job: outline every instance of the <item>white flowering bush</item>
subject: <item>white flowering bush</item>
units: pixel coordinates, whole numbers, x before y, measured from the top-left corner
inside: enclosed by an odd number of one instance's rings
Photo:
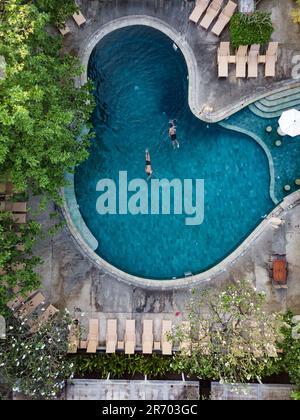
[[[7,320],[7,326],[6,339],[0,341],[0,375],[11,387],[14,391],[18,391],[23,393],[31,399],[53,399],[60,398],[64,387],[65,381],[73,376],[74,364],[66,358],[68,347],[68,340],[69,326],[71,321],[67,312],[58,315],[44,325],[36,332],[32,334],[26,324],[26,320],[20,321],[14,318]]]
[[[281,338],[280,329],[282,325],[282,316],[278,314],[269,314],[263,311],[263,306],[265,299],[264,295],[256,291],[249,282],[241,281],[228,286],[224,291],[213,289],[203,292],[194,292],[188,310],[190,325],[190,330],[186,329],[186,324],[180,325],[175,329],[172,338],[175,343],[188,343],[178,356],[183,370],[195,375],[203,379],[213,379],[225,383],[248,382],[278,372],[280,368],[277,352],[276,344]]]

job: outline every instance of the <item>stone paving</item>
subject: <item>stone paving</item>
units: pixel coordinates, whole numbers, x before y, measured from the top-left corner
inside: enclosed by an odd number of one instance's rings
[[[43,290],[51,302],[60,308],[68,307],[72,314],[81,315],[84,325],[90,317],[98,317],[103,325],[106,318],[115,317],[119,319],[119,334],[123,335],[125,319],[132,318],[137,319],[138,338],[141,331],[141,320],[146,317],[155,320],[155,334],[159,335],[160,319],[172,319],[177,322],[184,316],[185,308],[191,293],[190,288],[175,288],[168,290],[153,290],[124,283],[113,277],[107,272],[96,267],[81,251],[66,226],[55,237],[40,239],[35,251],[44,261],[39,270],[43,280]],[[300,53],[299,35],[296,28],[288,22],[288,14],[292,1],[285,1],[283,6],[280,0],[263,0],[259,6],[271,10],[277,29],[274,34],[274,39],[284,43],[279,56],[278,75],[275,80],[266,80],[261,76],[259,80],[245,81],[237,81],[232,74],[228,80],[218,81],[216,74],[216,54],[218,42],[217,38],[188,23],[188,16],[194,5],[193,1],[170,0],[158,1],[112,0],[101,6],[98,1],[82,1],[82,11],[89,20],[83,29],[76,28],[72,21],[67,21],[73,32],[65,38],[65,48],[74,54],[80,54],[88,38],[103,25],[116,18],[136,14],[146,14],[164,20],[183,35],[195,51],[201,83],[200,102],[208,102],[221,115],[228,103],[240,106],[241,98],[246,98],[254,94],[259,95],[277,87],[282,83],[290,83],[291,65],[291,57],[296,52]],[[268,300],[267,309],[271,311],[282,311],[290,308],[300,314],[300,204],[292,209],[285,210],[281,217],[285,220],[285,224],[278,230],[266,229],[235,263],[209,282],[209,287],[222,287],[233,280],[248,279],[261,291],[265,292]],[[270,255],[279,251],[286,253],[289,266],[288,289],[275,290],[271,285],[268,269]],[[44,227],[51,226],[50,214],[54,205],[50,205],[49,209],[40,219]],[[36,200],[31,199],[31,208],[36,207]],[[229,39],[226,31],[221,39]],[[200,289],[207,287],[204,283],[196,288]],[[103,332],[99,341],[104,342]]]

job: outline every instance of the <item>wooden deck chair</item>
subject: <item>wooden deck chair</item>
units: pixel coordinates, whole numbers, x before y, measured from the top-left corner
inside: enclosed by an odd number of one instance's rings
[[[143,323],[142,345],[142,350],[143,354],[152,354],[153,350],[154,339],[153,332],[153,320],[144,320]]]
[[[219,37],[229,22],[236,10],[237,6],[237,4],[230,0],[229,1],[221,13],[218,19],[212,29],[212,32]]]
[[[256,78],[258,77],[258,73],[259,55],[260,45],[256,44],[252,44],[250,48],[248,58],[248,78]]]
[[[68,353],[73,354],[77,353],[77,351],[80,345],[80,328],[78,323],[73,322],[69,327],[68,344]]]
[[[24,303],[22,305],[18,310],[16,313],[17,316],[24,319],[31,315],[37,307],[41,305],[45,300],[45,296],[40,292],[38,292],[38,293]]]
[[[196,24],[198,23],[203,13],[204,13],[208,6],[211,0],[197,0],[196,6],[195,7],[193,11],[189,17],[189,20],[195,23]]]
[[[117,320],[115,319],[108,319],[107,322],[106,341],[106,353],[115,353],[117,345]]]
[[[216,18],[220,11],[222,6],[223,0],[213,0],[209,7],[208,8],[206,14],[200,23],[200,26],[207,30],[215,18]]]
[[[278,47],[279,43],[277,42],[270,42],[266,53],[265,72],[265,77],[275,77],[276,73],[276,64],[278,57]]]
[[[99,320],[97,319],[90,319],[89,322],[89,331],[87,341],[87,353],[96,353],[99,341]]]
[[[9,182],[3,182],[5,183],[0,183],[0,195],[11,195],[13,192],[13,184]]]
[[[62,35],[64,36],[70,33],[71,31],[67,24],[63,24],[65,25],[62,27],[58,27],[58,29],[61,34]]]
[[[277,255],[279,256],[273,256],[272,268],[271,270],[272,280],[274,288],[287,288],[287,265],[286,256],[282,255]]]
[[[218,50],[218,76],[219,78],[223,77],[227,78],[228,76],[229,57],[230,55],[230,43],[228,42],[221,42],[219,47]]]
[[[161,346],[162,354],[165,355],[171,355],[172,353],[172,342],[168,340],[168,335],[171,334],[172,328],[172,321],[170,320],[163,320],[162,323],[162,329],[161,342]]]
[[[17,309],[29,299],[29,298],[37,293],[37,291],[33,291],[27,292],[23,295],[18,294],[19,292],[19,287],[15,287],[13,290],[14,296],[15,294],[14,298],[7,303],[8,308],[9,308],[13,311],[15,311]]]
[[[86,24],[86,19],[82,13],[80,12],[82,11],[77,11],[79,12],[75,12],[72,17],[73,17],[74,20],[79,27],[81,27],[85,22]]]
[[[24,213],[13,213],[12,216],[13,222],[17,224],[26,224],[27,220],[26,214]]]
[[[30,326],[31,324],[30,332],[34,333],[35,332],[44,324],[51,320],[51,318],[55,316],[59,311],[59,310],[52,305],[50,304],[40,316],[33,322],[31,321],[27,322]]]
[[[236,77],[239,78],[244,78],[246,77],[246,73],[247,57],[248,46],[240,46],[237,51],[236,54]]]
[[[191,339],[189,338],[185,338],[180,344],[180,350],[186,355],[190,355],[191,353]],[[189,336],[190,334],[191,326],[189,321],[183,321],[181,325],[182,327],[183,332]]]
[[[125,354],[134,354],[135,351],[136,339],[135,320],[126,320],[125,335]]]

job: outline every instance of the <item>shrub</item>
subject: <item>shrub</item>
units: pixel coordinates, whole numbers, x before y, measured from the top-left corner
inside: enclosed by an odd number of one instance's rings
[[[238,13],[232,17],[230,25],[231,41],[235,49],[241,45],[264,44],[270,41],[272,34],[274,30],[271,18],[271,14],[267,12],[258,11],[250,15],[246,14]]]
[[[68,335],[69,331],[68,327],[71,321],[68,313],[64,313],[56,316],[56,317],[40,327],[36,333],[31,333],[25,323],[18,320],[12,317],[7,320],[7,328],[6,339],[0,341],[0,366],[1,378],[16,391],[21,392],[33,399],[55,399],[60,397],[62,391],[66,380],[73,376],[74,365],[66,356],[68,348]]]
[[[137,374],[147,375],[149,377],[161,377],[167,374],[174,373],[180,373],[179,367],[174,361],[174,357],[156,355],[156,354],[146,356],[139,354],[130,355],[120,354],[97,354],[95,355],[78,355],[70,358],[74,360],[75,368],[75,374],[79,376],[85,376],[91,374],[95,374],[103,379],[107,378],[108,374],[115,378],[118,378],[126,376],[133,376]]]

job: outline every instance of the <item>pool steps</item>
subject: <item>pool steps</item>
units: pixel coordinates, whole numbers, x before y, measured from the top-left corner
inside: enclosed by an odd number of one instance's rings
[[[300,87],[284,90],[275,94],[270,95],[250,105],[249,108],[254,114],[260,117],[268,119],[280,117],[283,111],[293,108],[300,110]]]

